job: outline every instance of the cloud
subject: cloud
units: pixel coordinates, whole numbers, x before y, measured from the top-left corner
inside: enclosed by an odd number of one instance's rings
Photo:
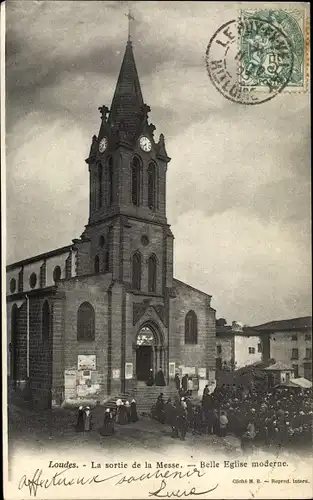
[[[286,229],[282,229],[278,223],[269,224],[248,214],[241,214],[232,209],[226,212],[208,217],[198,210],[191,211],[180,216],[173,228],[174,233],[180,235],[175,241],[175,269],[181,279],[213,295],[212,304],[217,310],[219,316],[227,317],[230,322],[234,319],[256,324],[271,318],[277,319],[305,315],[311,308],[310,291],[310,281],[308,277],[310,265],[310,246],[305,247]]]
[[[308,95],[283,93],[267,103],[256,106],[242,106],[227,100],[212,85],[205,68],[205,52],[209,39],[219,26],[236,17],[236,5],[198,2],[181,2],[178,10],[176,2],[160,2],[134,2],[130,5],[136,21],[131,25],[135,57],[145,102],[151,106],[150,119],[156,125],[155,137],[165,133],[167,151],[171,159],[167,174],[167,215],[175,236],[175,271],[177,279],[182,279],[212,295],[212,304],[218,315],[253,323],[310,314],[310,213],[309,124]],[[127,18],[128,2],[44,1],[12,1],[7,4],[6,14],[7,168],[7,257],[10,262],[65,245],[81,234],[88,219],[88,170],[84,160],[88,156],[92,134],[97,134],[100,126],[99,106],[111,103],[127,37]]]

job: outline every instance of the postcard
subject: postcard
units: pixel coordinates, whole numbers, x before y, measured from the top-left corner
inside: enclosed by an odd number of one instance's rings
[[[309,3],[154,1],[141,2],[107,1],[10,0],[1,6],[1,107],[3,291],[3,422],[5,500],[52,499],[252,499],[313,498],[312,413],[312,335],[309,105],[310,61]]]

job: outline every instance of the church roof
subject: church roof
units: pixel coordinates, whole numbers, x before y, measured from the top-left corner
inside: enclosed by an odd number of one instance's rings
[[[112,102],[108,121],[110,125],[117,129],[125,131],[127,135],[134,136],[136,133],[144,115],[144,104],[138,75],[134,57],[132,45],[131,41],[128,41],[125,52],[120,71],[115,91]]]

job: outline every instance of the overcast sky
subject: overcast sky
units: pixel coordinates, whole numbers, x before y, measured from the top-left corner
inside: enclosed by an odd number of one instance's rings
[[[166,2],[19,1],[9,0],[6,7],[7,39],[7,69],[6,80],[7,104],[7,263],[12,262],[66,245],[82,233],[88,217],[88,169],[84,160],[88,156],[92,135],[98,133],[100,122],[99,106],[111,102],[127,39],[127,19],[124,15],[130,7],[137,21],[132,26],[134,52],[144,99],[151,107],[150,119],[156,126],[155,136],[163,132],[171,161],[168,168],[167,213],[175,239],[175,277],[212,295],[212,305],[217,311],[217,316],[250,324],[311,314],[309,114],[309,100],[306,94],[281,94],[265,104],[245,106],[226,100],[212,85],[205,68],[205,51],[211,36],[224,23],[236,17],[236,3]]]

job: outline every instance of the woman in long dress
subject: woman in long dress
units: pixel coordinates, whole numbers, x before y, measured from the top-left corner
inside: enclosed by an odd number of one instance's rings
[[[131,422],[137,422],[139,420],[138,417],[137,412],[137,408],[135,399],[133,399],[130,406],[131,408]]]
[[[123,402],[122,402],[120,406],[119,405],[119,410],[117,423],[121,425],[125,425],[128,423],[127,418],[127,411]]]
[[[164,375],[162,369],[160,368],[156,375],[155,380],[155,385],[158,386],[164,386],[166,385]]]
[[[125,403],[126,415],[128,424],[129,423],[131,422],[131,409],[129,401],[126,401]]]
[[[102,436],[109,436],[113,434],[114,432],[114,420],[113,415],[110,409],[108,407],[105,411],[104,416],[104,420],[103,425],[100,429],[99,431]]]
[[[117,422],[118,422],[119,416],[120,407],[122,403],[122,400],[121,399],[117,399],[116,404],[115,420]]]
[[[83,432],[84,430],[84,410],[83,406],[80,406],[78,410],[77,420],[76,427],[76,432]]]
[[[92,415],[90,409],[90,407],[86,407],[84,414],[84,431],[91,431],[92,427]]]
[[[154,379],[153,372],[152,368],[149,370],[149,374],[147,382],[147,386],[153,386],[154,384]]]

